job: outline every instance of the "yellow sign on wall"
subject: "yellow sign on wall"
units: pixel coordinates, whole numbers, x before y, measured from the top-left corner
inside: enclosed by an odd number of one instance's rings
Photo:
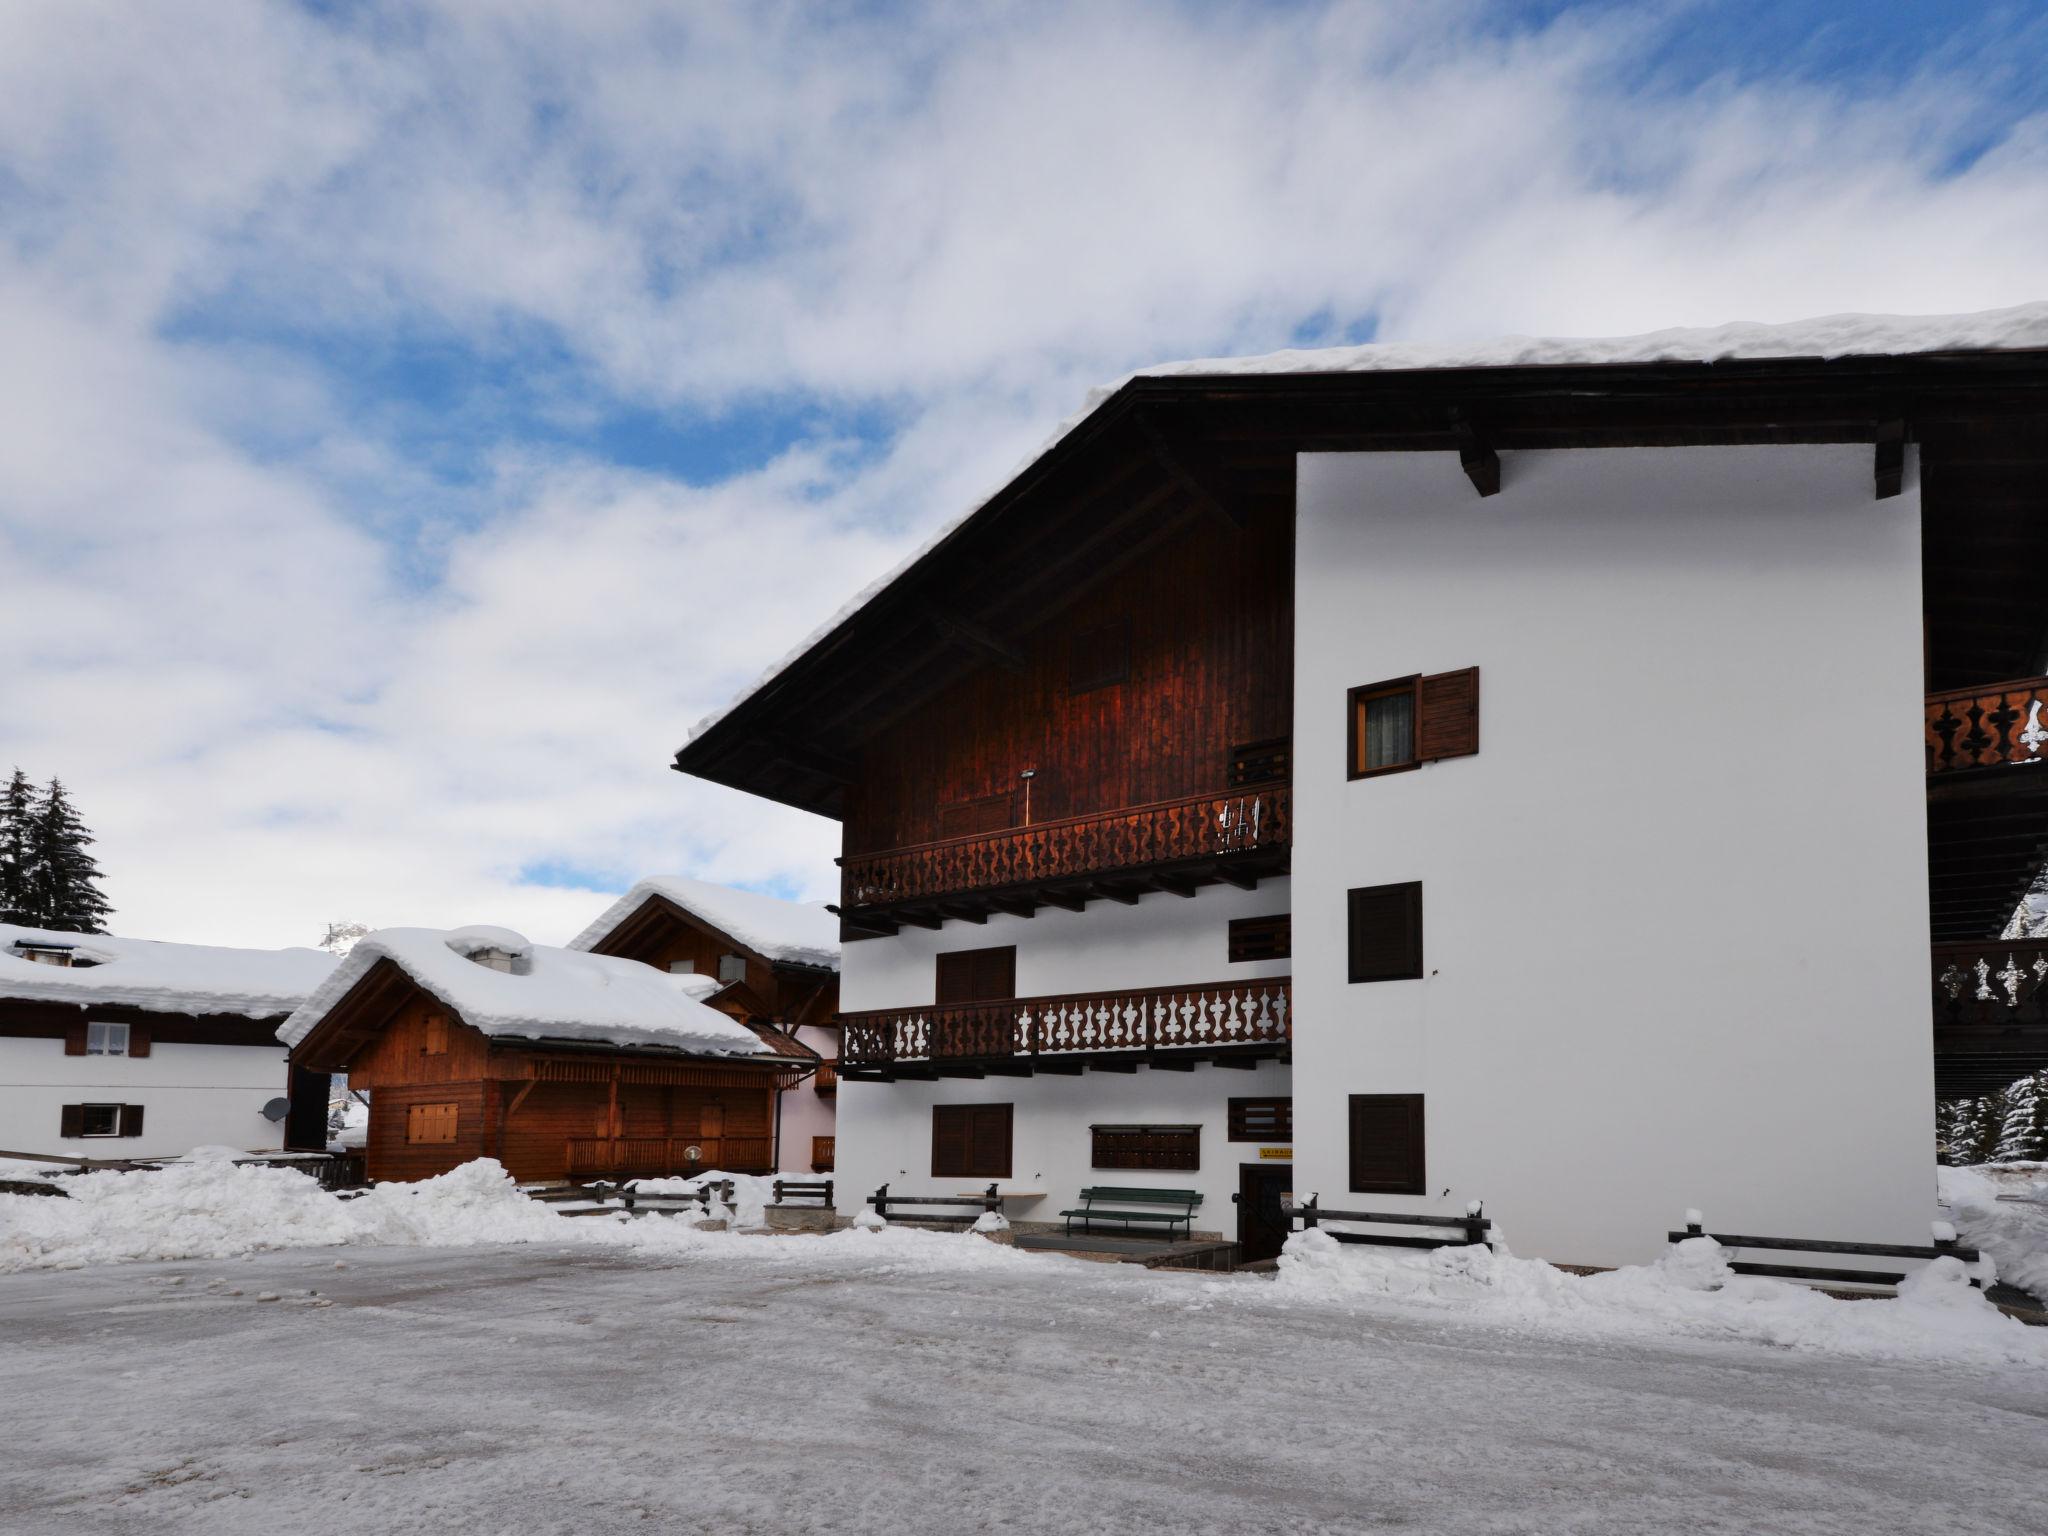
[[[1292,1147],[1260,1147],[1259,1152],[1260,1160],[1283,1161],[1291,1161],[1292,1155]]]

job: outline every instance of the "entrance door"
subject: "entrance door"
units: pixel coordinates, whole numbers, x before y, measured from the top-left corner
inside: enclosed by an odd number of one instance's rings
[[[1239,1263],[1249,1263],[1278,1256],[1289,1234],[1290,1223],[1281,1202],[1294,1183],[1292,1166],[1251,1163],[1241,1165],[1237,1210]]]

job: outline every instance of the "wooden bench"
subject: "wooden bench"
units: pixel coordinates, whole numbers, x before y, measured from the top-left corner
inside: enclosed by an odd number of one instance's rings
[[[1927,1246],[1846,1242],[1708,1232],[1697,1212],[1688,1212],[1685,1230],[1667,1232],[1667,1242],[1674,1244],[1691,1238],[1708,1237],[1724,1248],[1765,1250],[1931,1260],[1948,1256],[1973,1265],[1981,1257],[1977,1249],[1958,1245],[1953,1229],[1945,1222],[1934,1223],[1934,1242]],[[1731,1260],[1728,1267],[1737,1273],[1822,1283],[1894,1287],[1905,1278],[1905,1272],[1790,1265]],[[1983,1280],[1973,1275],[1969,1285],[1982,1289]]]
[[[1183,1226],[1191,1237],[1191,1220],[1204,1197],[1196,1190],[1098,1186],[1080,1190],[1081,1207],[1059,1213],[1066,1221],[1066,1235],[1072,1235],[1076,1218],[1080,1220],[1084,1231],[1092,1230],[1094,1222],[1122,1222],[1127,1232],[1133,1224],[1164,1225],[1170,1241],[1173,1225]],[[1135,1205],[1152,1208],[1136,1210],[1113,1208]]]
[[[971,1226],[985,1212],[1000,1212],[1001,1201],[996,1184],[990,1183],[982,1194],[966,1196],[926,1195],[889,1195],[889,1185],[885,1184],[866,1200],[884,1220],[909,1220],[924,1224]],[[914,1211],[907,1215],[898,1215],[898,1209],[905,1206],[948,1208],[940,1212]],[[959,1214],[950,1208],[972,1208],[973,1214]]]
[[[829,1208],[833,1206],[833,1180],[803,1181],[777,1179],[773,1183],[774,1201],[775,1205],[782,1205],[788,1200],[816,1200],[823,1206]]]
[[[1327,1221],[1362,1224],[1442,1228],[1457,1236],[1422,1236],[1410,1234],[1328,1231],[1329,1236],[1343,1243],[1406,1248],[1433,1249],[1456,1245],[1479,1245],[1487,1243],[1492,1222],[1483,1216],[1482,1202],[1472,1201],[1462,1216],[1324,1209],[1319,1206],[1319,1195],[1312,1195],[1307,1202],[1283,1206],[1289,1218],[1300,1218],[1303,1230],[1323,1230],[1319,1223]]]

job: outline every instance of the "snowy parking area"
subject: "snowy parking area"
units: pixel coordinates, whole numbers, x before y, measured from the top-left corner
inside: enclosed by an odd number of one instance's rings
[[[696,1236],[684,1244],[301,1248],[237,1257],[0,1274],[0,1377],[9,1385],[8,1453],[0,1464],[0,1530],[40,1533],[569,1532],[1308,1532],[1381,1528],[1469,1532],[2038,1532],[2048,1384],[2030,1329],[2012,1359],[1901,1359],[1704,1338],[1523,1325],[1462,1310],[1267,1279],[1160,1273],[1012,1253],[970,1237],[894,1233],[770,1239]]]

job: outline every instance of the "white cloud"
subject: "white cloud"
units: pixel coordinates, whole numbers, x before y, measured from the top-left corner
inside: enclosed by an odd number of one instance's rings
[[[1157,357],[1262,349],[1375,319],[1394,337],[1607,332],[1848,309],[1959,310],[2039,298],[2048,229],[2048,120],[1988,121],[1971,82],[1999,45],[1988,36],[1919,79],[1842,89],[1725,74],[1675,97],[1637,68],[1678,13],[1597,11],[1536,32],[1502,30],[1483,4],[1239,8],[1020,4],[832,16],[806,6],[392,5],[322,16],[273,5],[213,0],[193,7],[12,7],[0,13],[0,735],[0,761],[67,777],[99,831],[122,926],[168,937],[309,943],[325,921],[505,921],[560,938],[587,920],[590,898],[517,881],[530,864],[780,881],[830,893],[831,827],[667,772],[682,731],[1017,462],[1095,381]],[[631,404],[691,414],[815,400],[884,412],[901,426],[880,451],[819,436],[711,485],[611,464],[505,427],[483,382],[435,421],[327,375],[322,337],[443,339],[565,429]],[[442,478],[419,436],[485,454],[480,480]]]

